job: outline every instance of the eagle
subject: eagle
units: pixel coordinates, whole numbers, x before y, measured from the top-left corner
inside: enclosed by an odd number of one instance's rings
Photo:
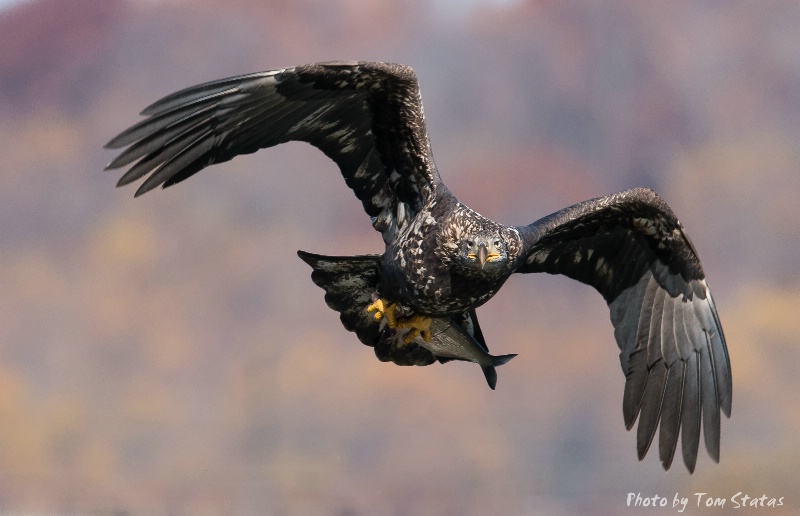
[[[492,388],[497,380],[493,368],[514,356],[490,357],[475,311],[493,297],[513,273],[558,273],[596,288],[608,304],[625,380],[622,413],[628,431],[638,422],[637,451],[641,461],[659,429],[658,453],[664,470],[670,469],[680,436],[684,464],[691,474],[695,468],[702,424],[705,448],[716,463],[720,452],[720,411],[730,418],[732,385],[728,352],[720,321],[697,251],[670,207],[652,189],[636,188],[577,203],[524,226],[508,226],[489,219],[460,202],[442,181],[432,156],[416,73],[406,65],[371,62],[326,62],[241,75],[197,85],[166,96],[140,112],[146,118],[113,138],[105,147],[123,150],[106,169],[127,168],[116,185],[123,186],[147,176],[134,195],[179,183],[207,166],[290,141],[307,141],[335,162],[384,242],[383,254],[356,256],[326,256],[298,251],[299,257],[313,267],[312,280],[325,290],[326,303],[339,313],[344,327],[374,349],[379,359],[402,365],[423,365],[455,359],[479,361]],[[482,353],[490,359],[469,358]]]

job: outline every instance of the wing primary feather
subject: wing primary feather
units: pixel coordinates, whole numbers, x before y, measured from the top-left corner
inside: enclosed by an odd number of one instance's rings
[[[144,116],[153,116],[161,114],[182,105],[195,101],[206,99],[212,96],[222,96],[241,89],[250,82],[257,83],[264,79],[275,75],[284,70],[275,70],[267,72],[260,72],[217,80],[186,88],[166,96],[160,99],[143,109],[140,114]]]
[[[691,301],[684,297],[676,299],[675,325],[676,339],[676,349],[681,360],[686,361],[690,355],[694,350],[691,340],[690,334],[686,326],[686,317],[687,311],[691,311]]]
[[[630,354],[623,399],[623,414],[627,431],[630,430],[635,424],[640,409],[648,378],[647,369],[647,354],[645,349],[638,349]]]
[[[139,188],[134,196],[137,197],[156,187],[167,180],[174,174],[180,171],[183,167],[192,163],[213,148],[214,144],[211,131],[208,131],[198,136],[185,147],[158,167],[145,181]]]
[[[153,151],[134,165],[121,177],[117,183],[117,187],[126,185],[142,177],[157,167],[161,167],[176,155],[184,150],[199,138],[209,135],[211,131],[201,125],[191,131],[182,134],[165,145]]]
[[[658,290],[658,286],[652,274],[648,271],[646,287],[641,303],[639,321],[635,345],[637,349],[641,348],[646,350],[649,346],[651,322],[655,300],[655,296]]]
[[[715,323],[716,331],[712,337],[714,366],[717,376],[717,381],[720,407],[726,416],[730,418],[732,402],[732,379],[730,369],[730,361],[722,327],[719,321],[718,315],[714,301],[709,292],[706,300],[710,309]]]
[[[203,106],[183,106],[169,113],[147,118],[143,120],[116,136],[103,147],[107,148],[120,148],[133,144],[142,140],[163,129],[208,112],[216,108],[219,103],[213,102]],[[124,165],[120,164],[114,167],[110,166],[106,168],[117,168]]]
[[[649,345],[651,321],[653,313],[654,299],[658,288],[652,275],[648,272],[646,285],[644,294],[641,301],[639,319],[637,327],[636,340],[634,344],[635,349],[639,349],[648,350]]]
[[[689,357],[686,364],[681,420],[681,440],[683,459],[686,466],[690,473],[694,472],[699,446],[701,411],[699,378],[701,373],[700,368],[699,352],[695,351]]]
[[[673,363],[679,359],[676,341],[677,341],[675,332],[676,324],[676,304],[677,300],[671,296],[666,292],[664,292],[664,298],[660,332],[661,336],[661,353],[667,366],[670,367]]]
[[[657,288],[652,276],[648,276],[645,292],[641,304],[638,327],[633,351],[629,356],[629,365],[626,374],[626,381],[623,402],[623,409],[626,426],[629,431],[635,422],[640,410],[648,376],[648,351],[650,336],[650,320],[652,316],[654,298]]]
[[[639,460],[642,460],[646,454],[652,442],[658,427],[658,422],[661,415],[665,392],[666,385],[667,369],[664,364],[663,359],[659,359],[656,363],[649,367],[647,383],[641,405],[641,412],[640,419],[637,431],[637,449]]]
[[[665,290],[661,289],[654,280],[654,300],[650,320],[649,336],[647,348],[648,350],[648,367],[652,367],[657,361],[662,359],[662,322],[665,302],[669,295]]]
[[[204,168],[209,158],[207,155],[201,155],[194,161],[185,166],[167,179],[161,186],[165,188],[178,183],[190,177]]]
[[[624,290],[609,304],[612,323],[615,328],[615,335],[620,351],[620,360],[623,373],[628,373],[628,360],[631,352],[635,350],[637,345],[637,336],[642,313],[643,303],[648,283],[649,277],[642,276],[635,285]]]
[[[164,150],[163,148],[152,152],[151,154],[143,158],[122,175],[116,184],[117,187],[121,187],[135,181],[149,173],[153,169],[162,161]]]
[[[706,330],[706,349],[700,353],[701,365],[701,392],[704,438],[706,448],[710,456],[715,462],[719,462],[720,444],[720,419],[716,373],[713,362],[713,353],[711,347],[711,334]]]
[[[664,399],[663,401],[659,434],[659,456],[664,469],[668,470],[671,466],[678,441],[681,421],[683,390],[686,364],[680,360],[668,368]]]
[[[205,117],[197,121],[196,117],[206,112],[205,110],[196,113],[175,122],[156,127],[154,132],[145,136],[137,141],[110,163],[107,165],[106,170],[111,170],[125,166],[140,158],[158,150],[165,146],[169,145],[172,141],[186,133],[192,132],[202,125],[209,124],[211,118]],[[212,105],[209,109],[213,109]]]

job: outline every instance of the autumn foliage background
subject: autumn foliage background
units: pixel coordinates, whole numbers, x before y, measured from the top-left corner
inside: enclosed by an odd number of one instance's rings
[[[696,491],[727,498],[738,492],[784,498],[784,507],[758,513],[793,514],[800,506],[800,346],[800,32],[798,2],[610,1],[424,2],[420,0],[232,0],[226,1],[32,0],[0,14],[0,514],[639,514],[625,505],[627,493],[692,496]],[[722,424],[722,460],[715,466],[704,453],[691,477],[679,460],[664,474],[653,449],[641,464],[636,460],[635,433],[625,433],[621,410],[623,381],[606,305],[597,293],[564,277],[515,277],[479,314],[492,352],[520,354],[499,370],[498,391],[491,392],[474,363],[404,369],[380,362],[339,324],[295,250],[334,254],[381,252],[381,243],[333,164],[309,145],[290,144],[207,170],[183,184],[133,200],[133,188],[114,190],[118,174],[101,171],[114,155],[101,145],[137,120],[138,111],[164,94],[211,78],[337,58],[409,63],[419,75],[435,157],[444,180],[462,201],[495,220],[522,225],[574,202],[635,186],[653,187],[669,202],[688,230],[703,261],[728,340],[734,380],[733,417]],[[730,503],[713,514],[737,513]],[[691,504],[686,513],[712,514]]]

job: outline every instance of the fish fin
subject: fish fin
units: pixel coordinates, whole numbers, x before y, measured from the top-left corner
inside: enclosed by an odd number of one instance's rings
[[[495,390],[497,379],[497,374],[495,368],[506,363],[518,355],[516,354],[506,354],[508,355],[493,356],[491,365],[487,366],[482,366],[482,369],[490,389]]]
[[[487,382],[489,386],[492,390],[495,390],[497,379],[497,375],[496,370],[494,366],[482,366],[482,370],[485,376]]]
[[[482,331],[478,322],[477,314],[475,309],[471,309],[466,315],[471,321],[472,327],[472,331],[471,335],[483,348],[487,353],[490,353],[484,337]]]
[[[505,364],[518,355],[516,354],[505,354],[507,355],[492,356],[492,366],[495,367]]]

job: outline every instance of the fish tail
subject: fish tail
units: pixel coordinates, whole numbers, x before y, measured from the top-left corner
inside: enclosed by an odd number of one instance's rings
[[[508,355],[492,356],[491,364],[487,366],[482,366],[482,369],[488,384],[491,389],[494,390],[496,386],[497,378],[496,367],[505,364],[513,358],[517,356],[517,354],[506,354]]]

